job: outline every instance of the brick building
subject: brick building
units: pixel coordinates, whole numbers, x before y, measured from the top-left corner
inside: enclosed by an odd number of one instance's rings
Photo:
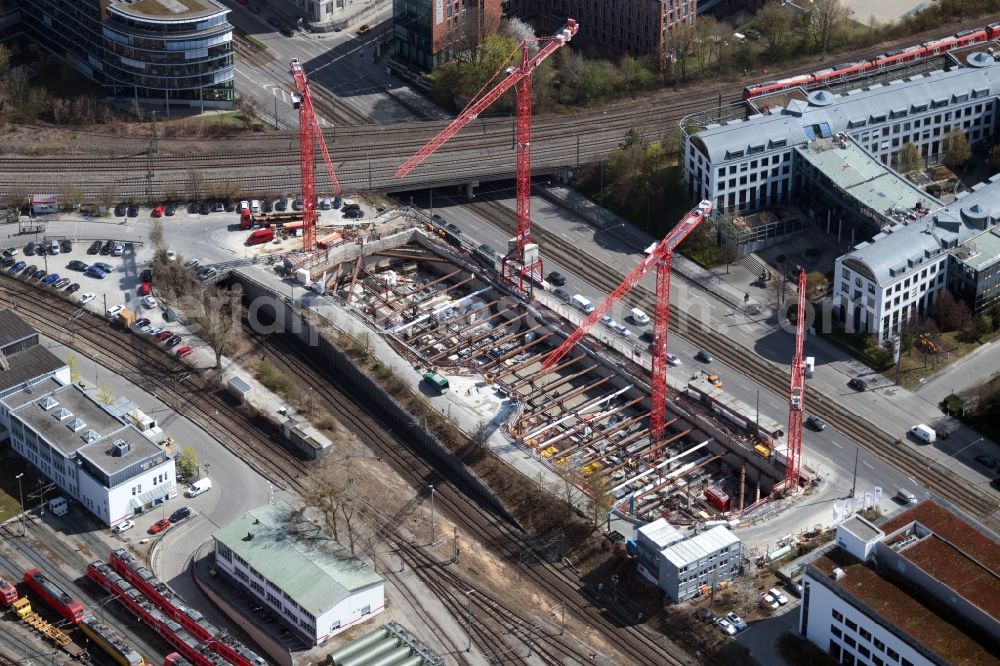
[[[401,61],[416,70],[429,71],[453,59],[458,52],[476,44],[484,37],[498,31],[503,13],[503,0],[393,0],[393,55],[396,60]]]

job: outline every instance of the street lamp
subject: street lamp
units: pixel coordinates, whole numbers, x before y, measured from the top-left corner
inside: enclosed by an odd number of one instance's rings
[[[21,531],[22,537],[25,532],[25,528],[23,518],[24,509],[23,492],[21,479],[24,475],[23,472],[16,475],[16,480],[18,480],[20,501],[20,508],[19,521],[21,525]]]
[[[984,437],[980,437],[960,449],[953,454],[949,454],[949,457],[953,459],[951,463],[946,466],[942,465],[940,461],[935,461],[935,464],[939,465],[943,471],[949,470],[957,461],[957,456],[964,451],[984,440]]]

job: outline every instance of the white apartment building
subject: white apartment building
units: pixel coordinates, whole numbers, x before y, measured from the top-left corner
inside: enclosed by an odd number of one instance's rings
[[[9,420],[11,448],[57,485],[61,492],[78,501],[107,525],[112,526],[142,511],[177,496],[175,461],[131,424],[113,415],[82,389],[74,385],[63,385],[54,378],[35,384],[32,388],[6,397],[0,403]]]
[[[712,200],[719,210],[750,211],[791,201],[797,188],[794,148],[816,138],[830,138],[843,131],[887,166],[904,142],[914,143],[928,161],[934,161],[944,151],[943,140],[952,128],[961,128],[972,143],[991,140],[997,124],[1000,68],[992,56],[979,53],[968,56],[968,66],[945,71],[941,70],[838,94],[823,90],[808,93],[805,100],[794,99],[783,108],[776,107],[722,124],[710,124],[691,134],[684,134],[684,174],[691,198]],[[758,105],[767,100],[755,100]]]
[[[816,559],[804,572],[798,631],[840,663],[855,666],[925,666],[997,664],[996,637],[1000,635],[1000,564],[997,537],[929,499],[878,526],[856,515],[839,526],[835,546]]]
[[[927,315],[938,290],[949,287],[949,268],[954,265],[956,252],[971,241],[995,228],[1000,218],[1000,178],[995,178],[976,186],[971,192],[961,193],[954,202],[914,222],[892,226],[837,259],[832,287],[834,306],[849,331],[868,331],[884,341],[897,336],[906,323]]]
[[[640,574],[663,591],[666,596],[676,603],[703,594],[725,582],[730,581],[739,573],[741,557],[739,539],[724,526],[717,526],[693,536],[686,534],[668,523],[664,517],[638,528],[636,543],[637,567]]]
[[[247,511],[238,518],[214,533],[216,567],[270,609],[287,625],[314,645],[322,644],[331,637],[374,616],[384,609],[384,580],[337,542],[322,535],[316,525],[302,517],[285,503],[279,502]]]

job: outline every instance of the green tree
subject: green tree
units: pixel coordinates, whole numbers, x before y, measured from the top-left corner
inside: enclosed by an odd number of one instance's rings
[[[966,135],[960,127],[954,127],[945,138],[945,156],[944,161],[949,167],[956,168],[962,168],[971,156],[971,148]]]
[[[194,448],[187,446],[182,449],[178,455],[177,466],[184,475],[188,477],[194,477],[198,476],[199,468],[199,458],[197,453]]]
[[[76,383],[80,381],[79,364],[79,358],[74,354],[69,354],[66,358],[66,363],[70,371],[70,378],[72,383]]]
[[[923,161],[919,149],[913,143],[905,142],[895,156],[896,168],[900,173],[905,174],[919,170],[923,165]]]

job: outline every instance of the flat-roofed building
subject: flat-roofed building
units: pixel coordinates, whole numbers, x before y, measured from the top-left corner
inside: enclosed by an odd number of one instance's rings
[[[638,572],[650,582],[656,584],[663,593],[674,602],[683,601],[717,588],[721,583],[730,581],[739,573],[741,564],[741,542],[730,530],[720,525],[692,536],[683,533],[662,518],[638,528],[636,544]]]
[[[799,621],[799,631],[839,662],[868,666],[918,666],[929,665],[984,666],[1000,663],[1000,547],[997,536],[963,516],[931,500],[927,500],[878,525],[856,515],[839,526],[835,545],[806,568],[802,581],[802,602]]]
[[[175,463],[161,448],[148,439],[131,424],[111,414],[91,396],[75,385],[63,385],[55,379],[49,378],[26,390],[20,391],[0,400],[0,406],[9,415],[11,448],[70,497],[77,500],[103,522],[111,526],[176,495]]]
[[[215,545],[215,564],[219,571],[250,594],[312,645],[322,644],[331,637],[373,617],[384,609],[384,580],[336,541],[322,534],[318,527],[282,501],[246,511],[239,517],[213,534]]]

